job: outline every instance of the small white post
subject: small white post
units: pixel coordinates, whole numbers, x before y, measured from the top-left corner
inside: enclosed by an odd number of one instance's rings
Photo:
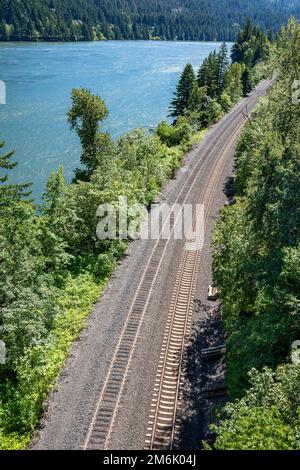
[[[0,340],[0,365],[4,365],[6,362],[6,346],[4,342]]]

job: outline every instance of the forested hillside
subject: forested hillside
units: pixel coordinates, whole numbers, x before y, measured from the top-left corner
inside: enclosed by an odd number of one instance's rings
[[[290,21],[288,28],[282,31],[276,45],[272,46],[271,67],[278,71],[277,81],[248,123],[239,142],[235,158],[235,204],[225,209],[215,232],[214,276],[221,292],[223,321],[228,340],[227,365],[231,397],[239,400],[226,406],[223,422],[218,430],[216,449],[300,449],[300,364],[291,360],[291,349],[294,342],[300,339],[300,211],[300,100],[293,94],[300,64],[300,26],[298,22]],[[236,46],[235,53],[240,49]]]
[[[291,15],[300,16],[300,0],[291,0],[287,2],[279,0],[140,0],[6,0],[0,0],[0,40],[63,40],[67,41],[105,39],[144,39],[157,38],[171,40],[233,40],[236,34],[245,21],[245,17],[250,17],[265,30],[277,31],[282,23]]]

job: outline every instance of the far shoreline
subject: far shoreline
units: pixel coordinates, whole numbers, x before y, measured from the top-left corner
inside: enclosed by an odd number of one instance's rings
[[[80,41],[56,40],[44,39],[46,40],[24,40],[26,39],[18,40],[8,40],[10,41],[0,39],[0,45],[5,44],[94,44],[99,43],[132,42],[132,43],[139,42],[167,43],[202,43],[206,44],[213,43],[218,43],[222,44],[224,42],[229,43],[233,43],[233,40],[198,40],[194,40],[164,39],[105,39],[89,41],[81,40]]]

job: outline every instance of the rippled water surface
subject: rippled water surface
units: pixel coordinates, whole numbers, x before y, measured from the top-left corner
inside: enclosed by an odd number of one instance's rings
[[[116,42],[52,44],[45,43],[37,44],[0,44],[0,79],[6,81],[7,93],[7,105],[0,105],[0,139],[7,142],[7,149],[15,149],[19,165],[13,172],[15,181],[33,181],[34,196],[39,197],[50,172],[63,163],[66,175],[70,180],[74,168],[79,165],[80,147],[77,137],[70,130],[66,121],[66,113],[70,106],[70,92],[72,88],[83,86],[100,95],[105,100],[110,112],[104,126],[115,138],[124,132],[136,127],[153,126],[167,117],[169,104],[183,66],[189,61],[197,68],[210,51],[220,48],[220,43],[127,41]]]

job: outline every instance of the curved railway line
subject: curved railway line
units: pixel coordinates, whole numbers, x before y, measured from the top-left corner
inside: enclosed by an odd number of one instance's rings
[[[193,310],[193,302],[201,258],[202,241],[200,237],[197,249],[190,251],[188,247],[190,239],[186,244],[178,272],[169,313],[157,374],[151,407],[145,444],[145,449],[173,449],[180,432],[180,414],[182,403],[182,393],[181,386],[184,382],[183,355],[185,344],[189,336]],[[208,185],[203,197],[202,203],[205,209],[204,226],[206,226],[212,206],[214,193],[217,188],[227,158],[221,158],[210,175]],[[240,130],[241,125],[233,134],[225,149],[230,149],[234,144],[235,136]]]
[[[181,386],[184,379],[183,356],[184,348],[190,331],[193,309],[193,301],[200,264],[201,254],[201,238],[199,238],[197,249],[189,250],[188,239],[181,259],[167,320],[167,324],[157,371],[145,445],[146,449],[172,449],[176,442],[180,425],[180,411],[182,403]],[[173,234],[176,221],[175,219],[168,240],[159,238],[155,244],[144,270],[113,354],[86,436],[82,449],[104,449],[108,448],[125,386],[129,375],[132,358],[138,342],[141,329],[160,268]],[[204,204],[205,210],[204,218],[206,226],[209,217],[216,189],[219,184],[221,175],[229,153],[233,149],[237,134],[245,122],[245,117],[241,121],[241,114],[246,104],[251,110],[260,97],[264,95],[269,82],[262,83],[251,97],[237,105],[231,113],[212,130],[210,143],[199,159],[192,164],[190,173],[182,185],[173,206],[190,202],[191,193],[206,163],[214,151],[219,157],[209,173],[208,183],[201,193],[199,203]]]

